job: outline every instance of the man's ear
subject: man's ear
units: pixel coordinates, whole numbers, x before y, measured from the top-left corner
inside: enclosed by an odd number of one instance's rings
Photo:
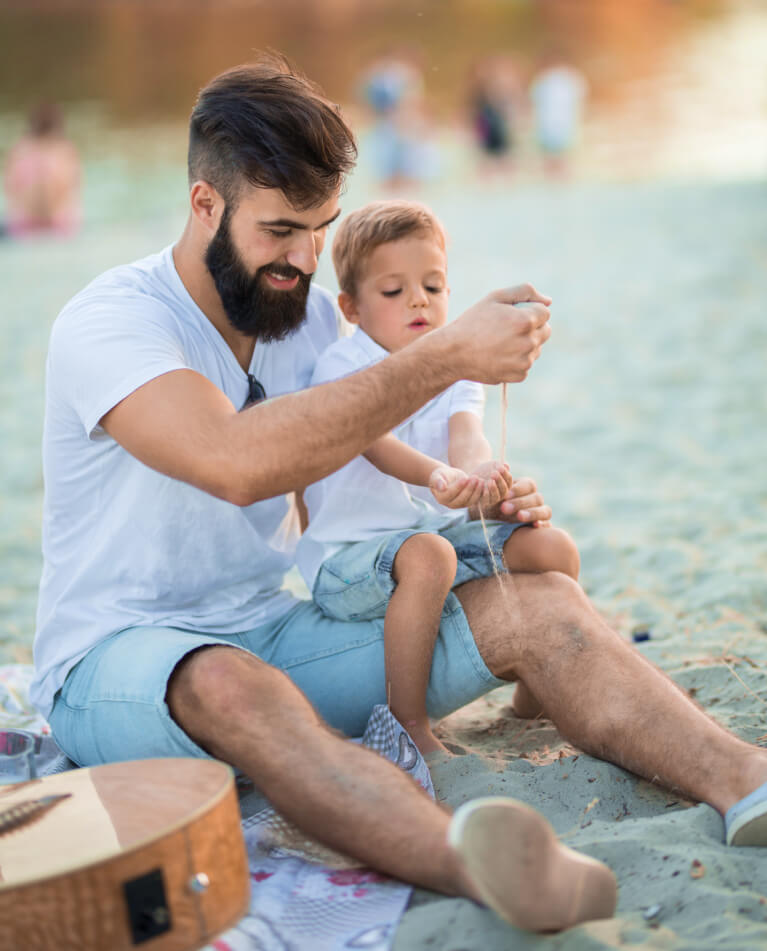
[[[359,315],[355,299],[351,295],[346,292],[341,292],[338,296],[338,304],[344,316],[350,323],[357,324],[359,321]]]
[[[225,206],[224,199],[211,184],[203,180],[198,180],[193,183],[190,190],[190,203],[192,214],[211,235],[217,231]]]

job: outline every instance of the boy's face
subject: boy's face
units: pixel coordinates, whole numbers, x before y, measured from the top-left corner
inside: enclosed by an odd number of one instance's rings
[[[339,297],[339,304],[348,320],[358,324],[372,339],[389,352],[395,352],[432,330],[443,327],[447,320],[448,294],[445,252],[431,235],[414,235],[378,246],[367,259],[354,298],[343,292]]]

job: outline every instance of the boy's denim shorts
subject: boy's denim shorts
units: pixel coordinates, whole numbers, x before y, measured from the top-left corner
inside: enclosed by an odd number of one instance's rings
[[[457,569],[453,588],[468,581],[493,575],[495,566],[502,575],[505,571],[501,556],[503,546],[510,536],[522,524],[497,521],[486,521],[489,547],[480,521],[465,521],[434,531],[427,526],[396,531],[367,540],[347,544],[323,563],[316,578],[312,594],[315,602],[326,616],[339,620],[366,620],[383,617],[396,584],[392,576],[394,559],[402,544],[411,536],[425,533],[438,534],[451,542],[457,554]]]
[[[207,756],[171,718],[166,701],[167,685],[172,672],[185,655],[201,647],[220,645],[246,650],[285,672],[308,698],[327,723],[349,736],[361,736],[373,707],[386,701],[382,620],[340,621],[326,618],[312,601],[299,601],[279,620],[238,634],[214,635],[169,627],[135,627],[118,632],[95,646],[69,673],[55,700],[49,719],[54,738],[65,753],[78,764],[89,766],[112,761],[175,756]],[[432,717],[440,718],[504,683],[490,672],[479,653],[458,598],[451,591],[444,606],[427,695],[427,710]]]

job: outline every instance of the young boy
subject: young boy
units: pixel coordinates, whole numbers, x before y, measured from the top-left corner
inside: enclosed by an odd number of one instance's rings
[[[481,523],[468,517],[504,499],[512,482],[507,464],[491,459],[491,448],[482,431],[483,390],[480,384],[463,381],[453,385],[343,468],[304,490],[310,523],[298,546],[297,562],[319,608],[333,619],[383,618],[387,695],[390,707],[422,752],[445,749],[431,730],[426,707],[426,689],[442,609],[451,587],[504,570],[534,572],[558,570],[577,578],[580,558],[569,535],[550,526],[536,528],[498,521],[487,521],[490,552]],[[448,296],[445,231],[435,217],[424,205],[406,201],[379,201],[353,212],[343,220],[333,244],[333,259],[340,288],[339,305],[346,318],[358,327],[353,336],[338,340],[320,355],[311,383],[325,383],[377,361],[447,323]],[[541,713],[533,696],[519,684],[514,705],[520,716]]]

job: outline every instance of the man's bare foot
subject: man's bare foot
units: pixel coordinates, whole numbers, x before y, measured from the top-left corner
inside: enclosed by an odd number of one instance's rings
[[[516,717],[527,719],[534,719],[540,717],[545,716],[543,706],[523,681],[517,681],[515,687],[514,693],[511,706]]]
[[[590,857],[577,853],[560,843],[548,821],[532,808],[516,800],[497,797],[485,797],[466,803],[456,811],[449,826],[448,841],[463,862],[468,888],[474,898],[490,907],[503,918],[517,927],[536,932],[561,931],[583,921],[611,917],[616,907],[617,886],[614,874],[606,865]]]

